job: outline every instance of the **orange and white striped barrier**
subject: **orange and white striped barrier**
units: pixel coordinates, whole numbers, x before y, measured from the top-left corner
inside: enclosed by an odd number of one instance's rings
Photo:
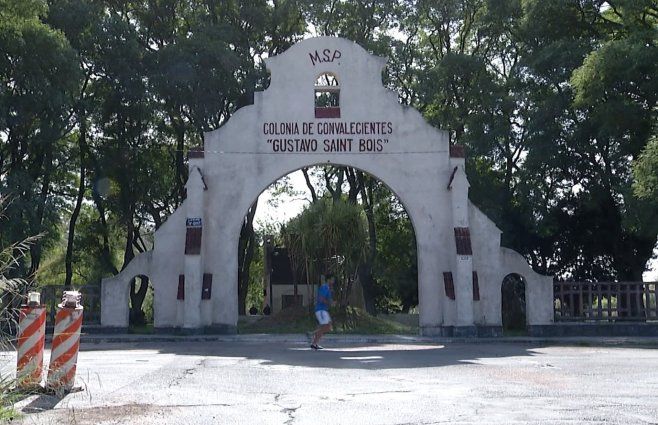
[[[22,306],[19,313],[17,369],[17,387],[23,389],[28,389],[41,385],[43,365],[43,356],[45,341],[45,333],[46,311],[45,306],[40,305],[40,294],[36,292],[30,292],[28,295],[28,303]]]
[[[76,291],[65,291],[62,304],[58,305],[58,309],[55,319],[55,324],[47,382],[47,388],[51,390],[60,391],[70,391],[73,387],[75,379],[76,368],[83,314],[83,307],[79,304],[80,298],[80,293]]]

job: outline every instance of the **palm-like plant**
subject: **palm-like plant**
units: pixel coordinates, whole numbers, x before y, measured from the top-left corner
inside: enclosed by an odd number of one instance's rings
[[[334,289],[339,306],[346,306],[352,284],[356,278],[359,264],[367,252],[367,224],[362,208],[358,205],[341,200],[333,200],[329,198],[323,198],[307,207],[296,217],[289,221],[282,231],[283,238],[288,250],[293,268],[300,275],[306,275],[309,282],[318,282],[321,273],[331,270],[338,278]]]

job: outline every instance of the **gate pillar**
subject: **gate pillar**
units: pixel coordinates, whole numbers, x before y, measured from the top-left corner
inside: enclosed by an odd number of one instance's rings
[[[186,185],[186,198],[185,202],[186,214],[186,226],[184,272],[184,304],[183,327],[189,329],[197,329],[201,327],[201,304],[203,269],[202,240],[204,220],[204,192],[207,188],[203,176],[203,169],[204,153],[202,149],[196,149],[189,152],[189,176]]]
[[[450,148],[450,163],[452,170],[451,179],[447,188],[451,192],[452,208],[452,218],[456,250],[456,255],[453,272],[455,288],[456,311],[457,315],[455,325],[455,336],[476,336],[477,332],[474,322],[473,303],[473,263],[468,212],[468,196],[469,184],[465,172],[465,162],[464,147],[453,144]]]

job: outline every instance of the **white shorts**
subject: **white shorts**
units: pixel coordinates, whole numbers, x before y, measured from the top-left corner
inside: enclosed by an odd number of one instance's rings
[[[319,310],[315,312],[316,318],[320,325],[325,325],[331,323],[331,318],[328,311],[324,310]]]

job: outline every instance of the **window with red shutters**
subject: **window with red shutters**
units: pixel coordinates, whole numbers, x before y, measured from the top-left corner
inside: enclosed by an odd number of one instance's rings
[[[450,272],[445,272],[443,273],[444,283],[444,287],[445,293],[448,298],[452,300],[455,300],[455,291],[452,273]]]
[[[208,273],[204,273],[203,278],[202,290],[202,294],[201,299],[203,300],[207,300],[211,299],[212,289],[212,279],[213,275]]]
[[[470,235],[470,231],[468,227],[458,227],[454,229],[455,237],[457,253],[459,255],[472,255],[472,251]]]
[[[179,275],[177,293],[177,300],[184,300],[185,296],[185,276],[183,275]]]
[[[478,301],[480,300],[480,296],[479,285],[478,275],[476,271],[473,271],[472,275],[473,295],[473,299],[474,301]]]

